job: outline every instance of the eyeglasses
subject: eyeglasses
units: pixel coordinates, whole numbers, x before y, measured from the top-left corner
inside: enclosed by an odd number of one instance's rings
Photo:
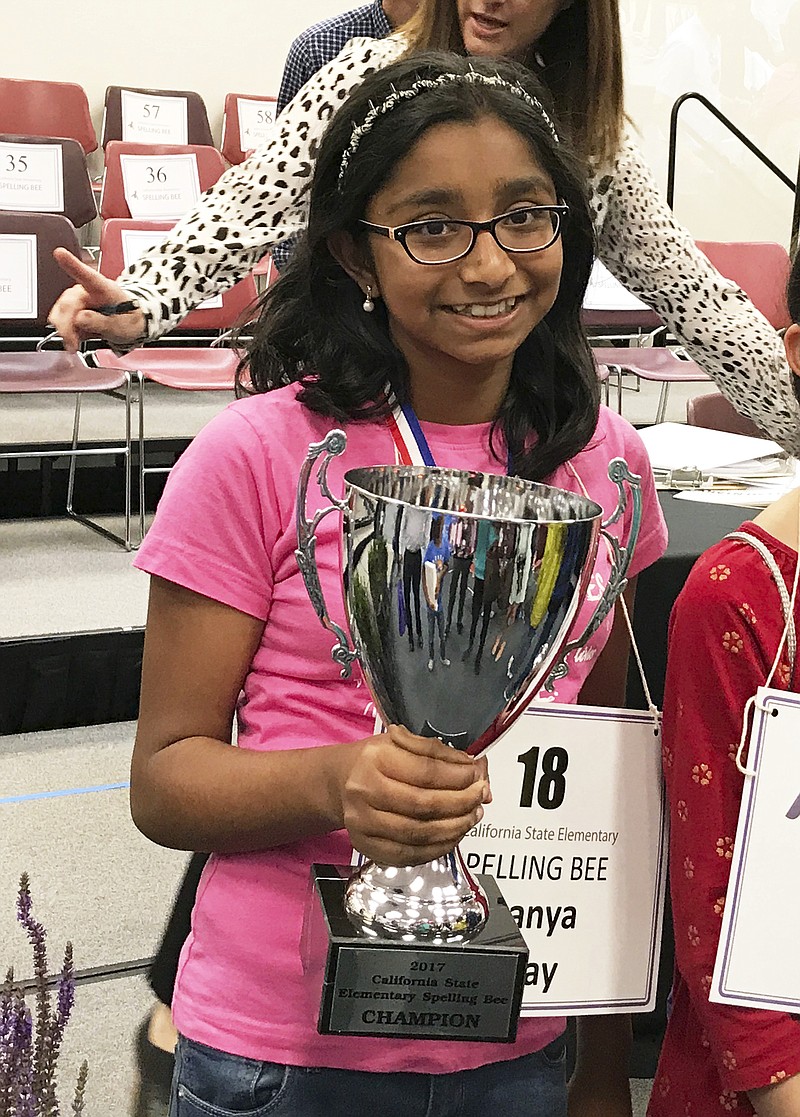
[[[567,204],[554,204],[522,207],[481,222],[442,218],[433,218],[393,227],[384,226],[360,220],[359,224],[372,232],[399,242],[412,260],[424,266],[450,263],[465,257],[473,250],[479,233],[487,230],[504,251],[512,253],[527,253],[541,251],[551,246],[558,238],[569,210]]]

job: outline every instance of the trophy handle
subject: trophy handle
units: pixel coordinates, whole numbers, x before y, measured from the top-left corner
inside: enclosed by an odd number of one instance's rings
[[[580,637],[565,644],[558,659],[545,684],[547,690],[552,691],[557,681],[567,676],[569,670],[566,661],[568,654],[584,646],[601,625],[617,599],[624,591],[628,583],[627,571],[635,550],[641,523],[642,498],[641,493],[641,478],[630,471],[624,459],[616,458],[609,463],[608,476],[617,485],[619,492],[617,508],[611,517],[601,524],[600,534],[607,540],[612,552],[612,563],[609,581],[593,615]],[[632,502],[631,528],[627,545],[623,546],[607,529],[618,521],[627,509],[628,496],[624,487],[625,482],[629,485]]]
[[[328,485],[327,470],[332,458],[341,455],[346,448],[347,438],[343,430],[335,429],[330,431],[322,442],[311,444],[300,471],[296,517],[297,540],[298,544],[295,555],[311,603],[322,625],[334,635],[337,641],[331,652],[332,659],[341,666],[341,678],[349,678],[352,670],[351,663],[359,654],[351,648],[346,632],[329,616],[315,560],[316,532],[319,523],[333,511],[347,512],[347,500],[340,500],[333,496]],[[317,470],[317,483],[322,494],[331,502],[329,506],[318,510],[311,521],[307,518],[307,492],[315,464],[322,458]]]

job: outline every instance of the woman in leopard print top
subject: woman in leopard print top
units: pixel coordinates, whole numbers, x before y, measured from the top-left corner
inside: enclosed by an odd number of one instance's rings
[[[50,317],[70,348],[88,336],[103,336],[123,349],[165,332],[201,301],[238,280],[276,243],[304,228],[312,167],[320,140],[335,109],[368,74],[391,63],[409,49],[463,45],[470,54],[526,56],[548,82],[579,151],[582,147],[590,168],[590,189],[599,258],[626,287],[655,309],[675,335],[742,412],[790,450],[800,452],[800,414],[780,337],[739,288],[719,275],[695,245],[690,233],[675,222],[624,123],[617,0],[576,0],[567,8],[562,0],[423,0],[417,17],[399,33],[383,40],[354,39],[334,61],[317,73],[279,117],[272,139],[242,165],[231,168],[175,228],[164,243],[145,254],[113,284],[61,253],[61,262],[78,283],[62,296]],[[108,319],[89,308],[132,299],[139,305],[133,312]],[[572,42],[583,43],[582,53],[569,58]],[[538,52],[557,62],[546,67]]]

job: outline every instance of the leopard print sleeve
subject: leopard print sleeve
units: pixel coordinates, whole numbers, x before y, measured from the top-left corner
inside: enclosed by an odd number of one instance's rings
[[[400,37],[381,40],[353,39],[333,62],[322,69],[307,83],[276,121],[271,139],[242,164],[229,169],[203,197],[197,207],[178,222],[164,242],[142,256],[120,276],[119,283],[138,300],[146,318],[146,338],[156,339],[200,302],[240,280],[272,246],[305,227],[309,189],[315,156],[321,137],[337,108],[368,74],[389,64],[401,55],[406,45]]]
[[[793,379],[779,335],[736,285],[720,275],[697,248],[689,232],[675,222],[635,144],[626,136],[613,168],[598,172],[592,183],[599,256],[612,273],[628,288],[654,309],[739,411],[754,420],[760,428],[792,453],[800,453],[800,408],[793,392]]]

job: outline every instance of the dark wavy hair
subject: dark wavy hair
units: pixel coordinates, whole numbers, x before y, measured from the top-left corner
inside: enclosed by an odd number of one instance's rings
[[[240,389],[249,377],[252,392],[264,392],[294,380],[303,384],[298,399],[312,410],[340,422],[375,419],[387,411],[383,390],[388,382],[401,403],[409,398],[406,361],[392,340],[384,304],[379,302],[373,314],[363,313],[363,293],[332,256],[327,243],[333,233],[345,230],[361,241],[367,234],[358,224],[372,198],[427,129],[446,122],[472,122],[488,116],[496,117],[523,137],[570,212],[562,227],[564,265],[555,305],[519,348],[514,360],[508,392],[497,419],[511,453],[514,473],[540,480],[585,447],[596,428],[600,394],[595,367],[580,320],[580,308],[594,258],[594,234],[580,165],[567,144],[556,142],[541,112],[510,88],[457,81],[421,91],[379,117],[361,139],[340,184],[342,161],[356,126],[394,90],[406,90],[419,79],[448,74],[465,76],[470,68],[485,76],[497,75],[544,102],[545,93],[530,72],[514,63],[464,58],[450,54],[434,53],[406,58],[368,77],[335,115],[321,143],[311,188],[308,226],[290,263],[261,299],[261,310],[239,377]]]

